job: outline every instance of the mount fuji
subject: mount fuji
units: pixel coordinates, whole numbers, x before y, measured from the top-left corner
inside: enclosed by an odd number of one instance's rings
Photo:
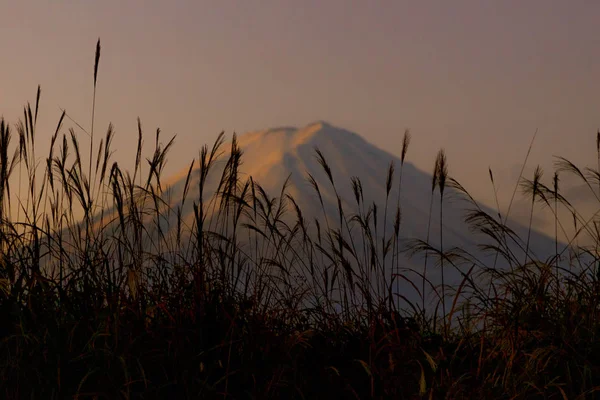
[[[440,244],[440,195],[438,189],[432,194],[432,175],[417,168],[407,161],[402,164],[400,158],[371,144],[355,133],[319,120],[302,128],[282,127],[246,133],[237,138],[237,145],[241,151],[238,179],[242,182],[250,178],[271,196],[279,197],[281,201],[291,196],[299,207],[310,232],[315,233],[315,226],[338,228],[350,237],[358,230],[340,226],[339,205],[343,208],[345,217],[352,218],[376,204],[377,210],[371,221],[377,222],[375,243],[383,249],[383,229],[387,238],[392,237],[398,198],[400,203],[399,249],[406,248],[414,239],[427,240],[436,249]],[[465,194],[447,186],[443,200],[443,249],[460,248],[490,263],[498,261],[483,254],[480,248],[482,244],[490,243],[489,237],[473,230],[465,221],[466,210],[476,208],[490,216],[497,216],[498,212],[482,204],[465,201]],[[179,211],[171,216],[190,226],[195,223],[194,201],[180,202],[185,190],[189,190],[191,199],[200,181],[200,171],[196,162],[191,168],[186,168],[163,183],[169,208]],[[555,240],[536,231],[530,231],[528,253],[533,258],[544,260],[554,255]],[[510,220],[505,224],[524,241],[508,250],[519,260],[528,261],[524,249],[529,230],[526,225]],[[215,191],[230,153],[226,145],[212,174],[205,179],[205,197]],[[424,264],[420,254],[409,256],[404,252],[396,258],[405,267],[422,272]],[[391,162],[396,166],[389,195],[386,200],[387,184],[386,179]],[[361,205],[357,205],[352,178],[360,180],[362,197]],[[462,279],[461,274],[449,272],[446,279],[449,284],[456,284]],[[434,283],[439,281],[439,269],[431,265],[428,277]],[[177,225],[172,221],[164,221],[161,229],[168,230]],[[328,166],[324,168],[317,156],[317,148]],[[331,184],[326,168],[328,168],[335,186]],[[205,216],[208,222],[211,218],[208,207]],[[314,179],[312,184],[308,179],[309,175]],[[315,191],[315,182],[320,190]],[[433,219],[429,226],[430,213]]]

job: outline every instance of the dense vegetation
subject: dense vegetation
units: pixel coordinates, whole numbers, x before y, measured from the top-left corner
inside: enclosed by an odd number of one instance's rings
[[[127,172],[111,161],[112,126],[98,142],[91,123],[89,152],[81,149],[75,129],[64,132],[64,111],[51,140],[51,150],[42,162],[35,154],[36,127],[40,98],[39,88],[34,108],[27,104],[22,120],[15,125],[0,121],[0,398],[360,398],[524,398],[557,399],[596,398],[600,382],[600,274],[597,249],[576,246],[576,236],[549,260],[537,260],[528,255],[529,237],[519,238],[505,225],[508,215],[488,215],[448,173],[445,155],[441,150],[435,164],[430,195],[442,198],[449,189],[462,194],[471,203],[466,222],[490,239],[483,249],[497,256],[491,266],[458,249],[432,248],[427,241],[400,242],[402,203],[391,198],[385,205],[364,204],[360,180],[353,177],[356,210],[339,209],[338,221],[307,221],[284,186],[274,199],[250,178],[244,181],[238,173],[243,156],[234,139],[219,171],[218,190],[205,193],[210,174],[214,172],[225,142],[221,134],[213,147],[203,146],[198,160],[190,166],[182,199],[175,203],[165,201],[161,174],[172,140],[163,146],[157,131],[155,150],[143,170],[141,123],[134,172]],[[558,173],[575,173],[595,193],[600,184],[600,170],[580,169],[565,159],[559,159],[551,188],[544,185],[540,168],[531,180],[521,179],[521,187],[531,198],[531,213],[538,202],[555,211],[559,206],[568,208],[577,230],[599,239],[593,220],[585,220],[559,192]],[[459,286],[432,285],[426,268],[409,272],[399,263],[401,251],[437,259],[437,268],[459,271],[464,278]],[[398,175],[392,166],[384,172],[388,197],[394,182],[400,182],[410,138],[406,133]],[[378,234],[377,206],[397,217],[389,237]],[[396,282],[418,274],[409,282],[421,301],[413,302],[392,290]],[[334,189],[335,183],[324,155],[316,154]],[[184,204],[193,205],[193,222],[181,218]],[[100,50],[98,42],[94,70],[94,93],[96,87]],[[442,224],[444,208],[428,222]],[[189,186],[193,174],[200,174],[198,187]],[[359,243],[345,233],[360,231]],[[319,183],[309,177],[316,194],[320,195]],[[510,251],[521,245],[525,258]],[[309,234],[309,225],[318,230],[316,235]],[[557,235],[562,225],[556,216]]]

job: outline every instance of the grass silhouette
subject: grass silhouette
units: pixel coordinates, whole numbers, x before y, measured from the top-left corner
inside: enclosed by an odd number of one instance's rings
[[[524,243],[506,224],[510,215],[488,215],[458,182],[450,178],[444,150],[437,153],[431,187],[431,205],[437,188],[442,204],[448,187],[463,195],[471,206],[465,222],[492,241],[481,246],[496,257],[491,267],[461,249],[434,248],[427,240],[400,243],[402,202],[398,193],[395,211],[387,208],[395,171],[392,163],[387,171],[384,215],[395,215],[392,238],[378,230],[378,205],[365,204],[360,178],[351,178],[356,210],[344,209],[331,168],[318,148],[315,155],[337,197],[337,220],[328,219],[319,184],[312,174],[307,178],[319,201],[325,218],[307,221],[300,206],[284,187],[275,199],[250,177],[244,181],[238,172],[244,156],[235,136],[223,161],[224,134],[220,134],[212,147],[202,146],[198,159],[190,164],[181,198],[173,208],[160,178],[174,137],[164,145],[157,130],[154,151],[142,173],[142,125],[138,118],[138,145],[132,174],[111,160],[114,132],[111,124],[98,144],[94,140],[94,109],[90,129],[90,150],[85,161],[74,129],[64,133],[65,112],[60,116],[45,163],[39,163],[35,153],[36,127],[41,95],[39,87],[33,109],[28,103],[15,127],[0,120],[0,395],[4,398],[435,398],[510,398],[573,399],[596,398],[600,382],[600,274],[597,244],[587,248],[576,246],[578,233],[586,232],[600,241],[593,218],[586,221],[559,191],[558,174],[570,173],[582,179],[594,194],[600,186],[600,170],[582,169],[559,157],[552,187],[543,185],[541,169],[537,168],[532,180],[520,179],[521,189],[531,197],[530,233],[535,204],[544,203],[555,213],[555,257],[546,261],[535,259],[529,250],[529,233]],[[577,230],[566,249],[558,252],[559,205],[568,208]],[[408,271],[398,261],[400,251],[426,255],[424,269]],[[414,303],[392,289],[399,279],[409,281],[421,299]],[[439,260],[443,283],[439,288],[428,278],[427,257]],[[463,279],[457,287],[448,287],[443,280],[446,267],[456,269]],[[398,184],[401,193],[403,166],[411,135],[405,133]],[[94,67],[94,104],[100,57],[98,41]],[[193,204],[193,220],[181,217],[184,204]],[[525,252],[525,260],[512,250],[519,244]],[[385,270],[391,247],[393,271]],[[212,178],[218,182],[214,192],[207,188]],[[191,185],[193,173],[199,176],[197,188]],[[16,192],[11,186],[16,176],[20,184]],[[407,277],[409,271],[420,278],[414,282]],[[440,229],[443,236],[443,213],[440,207]],[[307,223],[314,222],[315,235]]]

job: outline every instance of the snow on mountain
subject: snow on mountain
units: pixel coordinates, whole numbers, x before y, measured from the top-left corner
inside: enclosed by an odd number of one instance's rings
[[[316,218],[323,227],[327,221],[333,227],[339,227],[336,194],[316,157],[315,148],[321,151],[331,169],[335,185],[347,217],[358,212],[351,183],[351,177],[358,177],[362,183],[365,210],[375,202],[378,208],[379,243],[384,222],[386,197],[386,175],[391,161],[395,164],[394,180],[389,198],[386,227],[387,237],[391,235],[395,214],[400,176],[401,163],[399,157],[373,146],[356,133],[319,121],[302,128],[284,127],[247,133],[237,139],[242,152],[239,180],[244,181],[250,177],[261,185],[271,197],[280,196],[282,186],[289,176],[289,184],[286,193],[293,197],[301,208],[306,221],[314,227]],[[400,237],[404,246],[411,238],[425,239],[427,235],[432,179],[431,174],[421,171],[407,161],[403,165],[400,195],[401,213]],[[464,207],[474,207],[448,186],[444,196],[443,238],[445,250],[454,246],[473,252],[477,251],[476,245],[491,241],[480,235],[475,235],[464,221]],[[542,260],[554,252],[554,240],[537,232],[531,232],[530,251]],[[179,205],[188,172],[187,167],[167,182],[169,199],[174,199],[170,206],[175,210]],[[192,225],[193,217],[192,198],[197,195],[194,188],[198,186],[199,173],[197,168],[192,171],[189,182],[190,198],[182,208],[181,214],[185,222]],[[439,190],[434,193],[430,243],[434,246],[439,246]],[[317,194],[306,179],[310,173],[318,183],[324,203],[325,214],[322,209]],[[509,225],[524,241],[528,235],[526,226],[512,220]],[[403,264],[417,269],[423,266],[422,257],[404,257]],[[213,171],[212,177],[208,179],[207,187],[215,188],[221,173]],[[225,145],[220,160],[220,172],[228,156],[229,146]],[[496,215],[495,211],[482,205],[482,209],[490,215]],[[455,274],[453,281],[461,280],[460,274]],[[406,159],[410,160],[410,148]],[[400,148],[393,151],[400,153]]]

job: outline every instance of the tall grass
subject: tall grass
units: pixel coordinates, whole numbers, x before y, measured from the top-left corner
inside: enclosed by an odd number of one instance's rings
[[[100,57],[100,41],[95,56],[89,154],[82,154],[77,131],[63,127],[67,112],[60,115],[44,164],[36,157],[36,125],[42,91],[37,91],[35,107],[25,106],[23,118],[14,125],[0,119],[0,361],[0,395],[5,398],[476,398],[595,398],[600,382],[599,312],[600,290],[597,245],[585,249],[575,244],[579,233],[594,234],[594,220],[584,218],[559,191],[558,173],[571,173],[582,179],[595,194],[600,170],[584,170],[559,157],[552,187],[543,185],[541,170],[520,183],[525,194],[532,197],[528,236],[523,240],[507,224],[508,214],[489,215],[448,172],[448,160],[440,150],[433,170],[427,239],[402,243],[402,174],[410,137],[404,133],[393,233],[388,235],[388,202],[394,177],[393,163],[387,170],[383,225],[378,204],[366,204],[360,178],[351,178],[355,209],[348,209],[339,193],[334,168],[318,148],[314,153],[336,198],[334,221],[317,177],[307,176],[320,204],[322,216],[307,215],[288,191],[289,179],[274,198],[259,183],[241,173],[244,157],[235,134],[227,150],[223,132],[190,163],[181,192],[174,191],[161,179],[173,137],[163,142],[160,130],[155,132],[153,152],[144,160],[142,153],[144,133],[140,119],[133,172],[125,171],[112,160],[114,129],[111,124],[98,144],[94,137],[95,96]],[[477,253],[444,246],[444,204],[450,193],[466,199],[467,219],[483,250],[495,257],[491,266]],[[530,249],[531,222],[536,204],[552,205],[555,218],[555,254],[548,260],[537,259]],[[567,209],[578,227],[565,248],[558,241],[560,207]],[[435,190],[439,190],[439,249],[429,241]],[[402,265],[401,252],[426,257],[422,269]],[[436,285],[427,261],[438,260],[442,285]],[[455,287],[446,282],[445,269],[455,270],[461,278]],[[418,296],[418,302],[399,289],[404,281]],[[428,307],[428,295],[434,295],[434,308]],[[19,190],[11,188],[17,178]],[[88,132],[73,120],[78,130]]]

